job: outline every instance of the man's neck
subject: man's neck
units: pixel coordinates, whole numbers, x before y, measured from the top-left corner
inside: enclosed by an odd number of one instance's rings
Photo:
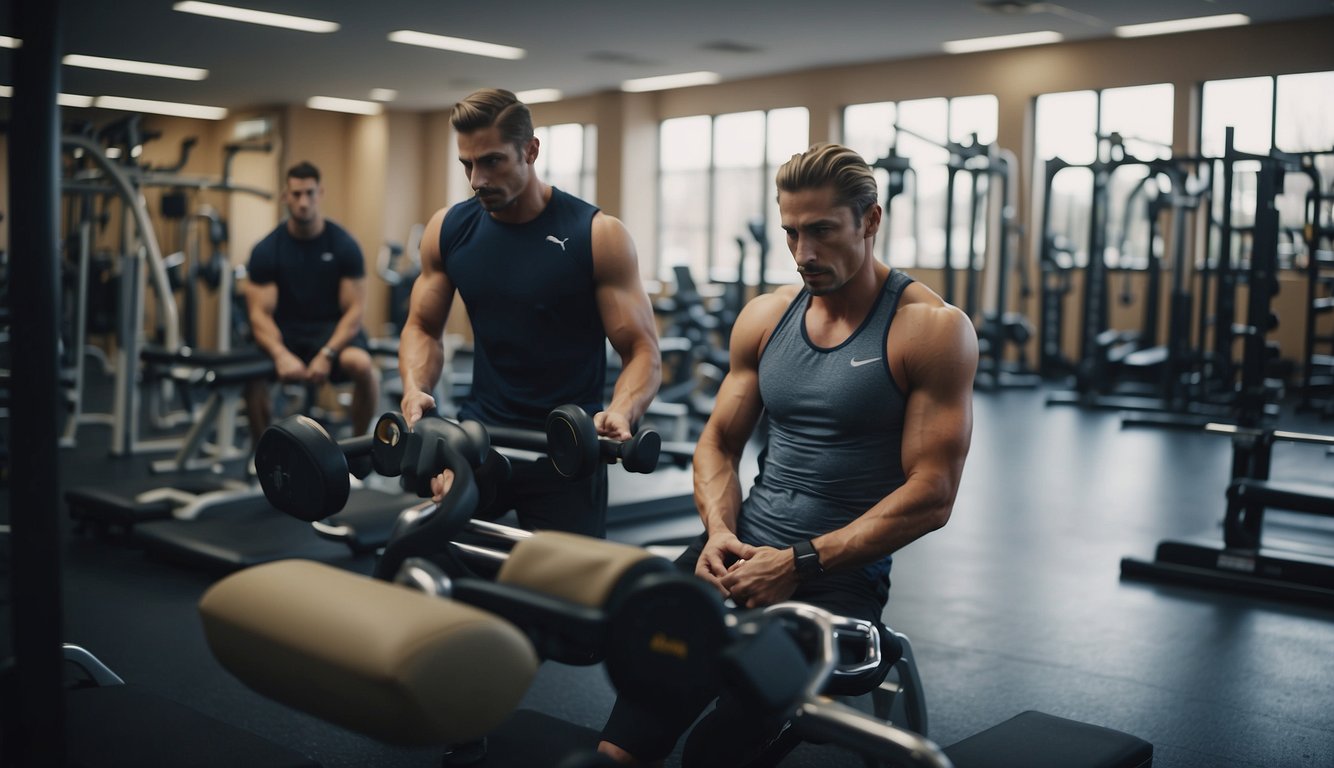
[[[524,224],[536,218],[544,211],[552,196],[552,188],[533,177],[533,183],[529,184],[515,199],[512,204],[499,211],[489,212],[493,219],[499,222],[509,224]]]
[[[325,219],[321,216],[315,219],[308,225],[301,224],[294,219],[289,218],[287,221],[287,231],[294,238],[300,240],[309,240],[317,237],[324,231],[325,225]]]
[[[859,322],[863,319],[874,303],[890,274],[890,268],[875,260],[873,256],[868,254],[866,266],[858,271],[853,277],[836,292],[811,298],[813,305],[819,306],[829,318],[850,318]]]

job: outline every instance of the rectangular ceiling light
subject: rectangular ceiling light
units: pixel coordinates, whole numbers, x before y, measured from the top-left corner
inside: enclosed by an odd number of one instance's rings
[[[227,109],[218,107],[111,96],[98,96],[92,105],[101,108],[143,112],[199,119],[220,120],[227,116]]]
[[[685,73],[627,80],[621,83],[621,90],[628,92],[645,92],[718,83],[722,79],[718,73],[705,71]]]
[[[146,62],[73,54],[64,57],[62,61],[65,65],[86,68],[106,70],[159,77],[198,81],[208,77],[208,70],[204,69]]]
[[[57,93],[57,104],[64,107],[83,108],[89,108],[93,106],[95,101],[94,97],[82,95],[73,94]]]
[[[562,98],[563,94],[559,89],[551,88],[543,88],[517,92],[515,95],[520,101],[526,104],[533,104],[558,101]]]
[[[382,105],[376,102],[321,96],[309,97],[306,103],[307,108],[322,110],[367,115],[379,115],[383,109]]]
[[[73,94],[58,93],[56,101],[59,106],[84,108],[91,107],[94,101],[93,97]],[[0,98],[11,98],[13,90],[11,85],[0,85]]]
[[[316,33],[335,33],[341,26],[334,22],[205,2],[188,0],[173,4],[173,10],[217,18]]]
[[[21,39],[7,36],[0,36],[0,47],[15,49],[21,47],[22,43]]]
[[[1250,22],[1249,16],[1241,14],[1226,14],[1219,15],[1166,21],[1116,27],[1113,31],[1117,37],[1134,37],[1160,35],[1225,27],[1245,25]]]
[[[389,33],[388,39],[394,42],[507,60],[517,60],[526,57],[526,50],[519,48],[460,38],[432,34],[409,30],[398,30]]]
[[[391,102],[397,99],[398,95],[398,91],[394,89],[384,88],[372,88],[369,93],[369,97],[372,101],[381,102]]]
[[[1063,40],[1063,35],[1054,31],[1040,31],[1025,33],[950,41],[944,42],[942,46],[946,53],[955,54],[1055,43]]]

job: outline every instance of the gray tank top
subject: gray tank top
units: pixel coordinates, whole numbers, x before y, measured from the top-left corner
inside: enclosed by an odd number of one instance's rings
[[[810,341],[803,319],[811,297],[802,289],[778,322],[759,362],[759,389],[769,422],[769,439],[759,459],[760,473],[739,514],[738,537],[747,544],[783,547],[845,526],[905,482],[900,455],[907,396],[893,379],[886,357],[887,336],[903,290],[913,279],[894,270],[862,325],[846,341],[832,348],[820,348]],[[889,557],[867,569],[872,577],[888,571]]]

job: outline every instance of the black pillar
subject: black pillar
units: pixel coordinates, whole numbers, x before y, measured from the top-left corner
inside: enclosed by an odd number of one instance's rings
[[[11,343],[13,366],[10,415],[11,475],[10,492],[13,648],[14,652],[13,685],[17,695],[6,710],[5,763],[17,766],[63,766],[65,755],[61,644],[63,631],[60,557],[58,443],[60,430],[58,368],[59,113],[55,98],[59,89],[59,0],[16,0],[11,8],[11,34],[23,42],[13,53],[13,92],[8,151],[9,181]]]

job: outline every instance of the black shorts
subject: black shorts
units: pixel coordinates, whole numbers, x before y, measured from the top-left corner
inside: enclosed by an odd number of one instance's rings
[[[616,745],[643,761],[661,760],[671,753],[679,739],[716,696],[712,696],[682,706],[679,711],[667,714],[651,710],[623,697],[618,697],[602,733],[603,739]],[[872,580],[860,569],[827,573],[802,582],[792,596],[792,600],[809,603],[835,614],[863,619],[879,624],[887,601],[889,586],[888,577]],[[745,753],[762,747],[764,741],[772,736],[765,724],[747,722],[744,715],[720,703],[719,709],[725,711],[730,722],[726,727],[735,744],[729,745]],[[700,553],[707,541],[707,535],[701,535],[674,562],[684,572],[693,573]]]
[[[305,363],[309,364],[327,343],[337,324],[331,324],[322,328],[307,328],[291,330],[286,329],[282,331],[284,346]],[[331,361],[331,370],[329,380],[334,383],[343,383],[349,380],[336,359]],[[368,340],[363,329],[359,330],[346,346],[359,348],[368,351]]]

